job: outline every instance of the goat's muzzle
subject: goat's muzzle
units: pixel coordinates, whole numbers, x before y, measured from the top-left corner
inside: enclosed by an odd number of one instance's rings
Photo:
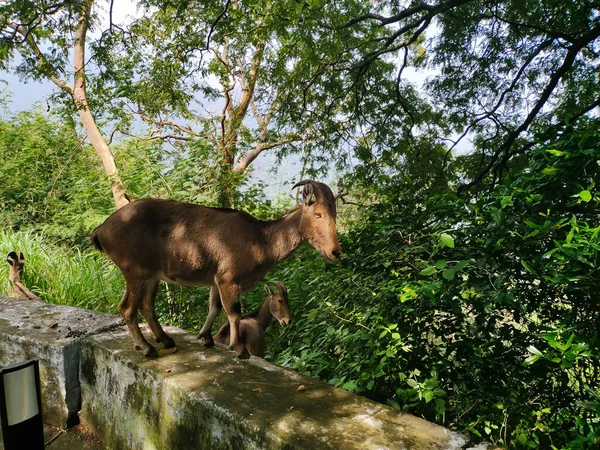
[[[341,250],[335,250],[331,252],[334,258],[331,260],[337,261],[335,260],[340,260],[342,259],[342,255]]]

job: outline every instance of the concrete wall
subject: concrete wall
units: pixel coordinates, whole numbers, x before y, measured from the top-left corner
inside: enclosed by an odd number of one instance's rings
[[[108,329],[121,326],[123,322],[115,316],[69,307],[47,304],[41,301],[27,301],[0,297],[0,368],[13,363],[34,358],[39,359],[41,384],[43,395],[43,413],[46,423],[59,427],[68,427],[78,423],[78,412],[81,407],[81,396],[79,376],[79,366],[80,344],[83,338]]]
[[[73,308],[46,304],[42,302],[0,298],[0,331],[4,337],[0,343],[0,366],[30,358],[40,359],[44,404],[44,416],[47,423],[67,427],[79,418],[102,438],[113,449],[278,449],[465,449],[466,440],[459,434],[410,415],[399,413],[393,409],[253,357],[242,362],[231,352],[223,348],[205,349],[193,335],[176,328],[165,329],[177,341],[177,349],[168,350],[160,348],[158,358],[148,359],[134,351],[131,338],[119,317]],[[307,389],[298,391],[300,384]]]

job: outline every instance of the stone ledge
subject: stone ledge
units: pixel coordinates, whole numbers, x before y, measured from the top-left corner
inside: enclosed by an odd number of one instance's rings
[[[240,362],[232,352],[221,348],[205,349],[195,337],[179,329],[168,327],[167,331],[177,342],[177,351],[159,349],[159,358],[146,359],[133,350],[130,336],[126,329],[92,336],[82,341],[81,374],[83,398],[81,418],[114,449],[227,449],[232,448],[265,449],[460,449],[467,442],[461,435],[413,416],[399,413],[393,409],[289,370],[283,369],[258,358]],[[298,385],[304,385],[306,390],[297,392]]]
[[[46,423],[55,427],[64,428],[77,424],[81,401],[79,377],[79,343],[83,337],[123,324],[121,320],[115,316],[66,306],[53,305],[42,302],[0,297],[0,334],[3,338],[0,344],[0,367],[24,360],[35,358],[40,360],[40,376],[41,380],[43,416]]]

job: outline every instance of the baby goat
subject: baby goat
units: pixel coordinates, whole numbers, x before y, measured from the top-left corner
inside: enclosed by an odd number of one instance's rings
[[[7,293],[8,297],[11,297],[30,300],[38,300],[40,299],[21,283],[25,259],[23,253],[19,251],[19,256],[14,250],[7,255],[7,261],[10,265],[9,278],[9,283]]]
[[[287,289],[281,282],[277,281],[272,282],[276,288],[274,291],[267,283],[264,288],[268,294],[263,301],[259,308],[252,313],[242,318],[239,325],[241,343],[244,343],[250,354],[255,356],[264,357],[266,348],[265,335],[265,331],[274,316],[279,321],[281,325],[287,325],[291,323],[291,314],[289,308]],[[214,337],[215,341],[229,346],[230,336],[230,324],[227,323],[222,326]]]

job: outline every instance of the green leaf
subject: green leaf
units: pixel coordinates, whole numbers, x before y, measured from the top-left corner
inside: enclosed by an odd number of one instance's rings
[[[554,149],[549,149],[545,151],[548,153],[549,153],[554,156],[560,156],[567,155],[570,153]]]
[[[424,400],[428,403],[434,398],[434,393],[430,390],[425,390],[422,392],[422,396]]]
[[[436,398],[435,403],[435,408],[438,413],[443,414],[445,411],[445,403],[442,399]]]
[[[437,262],[436,260],[435,267],[438,269],[442,269],[447,265],[447,261],[445,260],[438,260]]]
[[[501,208],[503,209],[507,206],[509,206],[512,202],[512,196],[504,196],[501,201]]]
[[[347,381],[349,382],[345,382],[342,386],[342,389],[352,391],[356,390],[357,386],[357,384],[356,383],[352,381]]]
[[[416,380],[412,379],[407,379],[406,382],[409,386],[413,388],[417,388],[419,385],[419,384]]]
[[[554,167],[546,167],[548,168],[544,168],[541,172],[545,175],[552,175],[556,174],[559,170],[558,168]]]
[[[521,263],[526,270],[534,275],[538,276],[537,275],[537,272],[526,262],[523,260],[521,260]]]
[[[530,227],[538,230],[542,228],[541,226],[529,220],[524,220],[524,223]]]
[[[431,266],[430,266],[420,272],[421,275],[428,276],[435,274],[437,271],[435,267]]]
[[[396,401],[389,399],[387,399],[386,402],[387,405],[391,406],[397,410],[399,411],[401,410],[400,406]]]
[[[447,280],[453,280],[455,275],[455,273],[454,269],[444,269],[442,273],[443,278]]]
[[[571,243],[574,236],[575,230],[575,228],[571,228],[571,229],[566,238],[566,243]]]
[[[453,267],[453,269],[455,272],[463,270],[467,265],[469,261],[467,260],[462,260]]]
[[[527,346],[527,351],[535,355],[543,356],[543,353],[534,346],[532,345],[528,347]]]
[[[588,190],[584,190],[579,193],[579,197],[585,202],[589,202],[592,198],[592,195],[590,191]]]
[[[454,248],[454,239],[449,235],[445,233],[444,233],[440,235],[440,245],[441,247],[445,247]]]

